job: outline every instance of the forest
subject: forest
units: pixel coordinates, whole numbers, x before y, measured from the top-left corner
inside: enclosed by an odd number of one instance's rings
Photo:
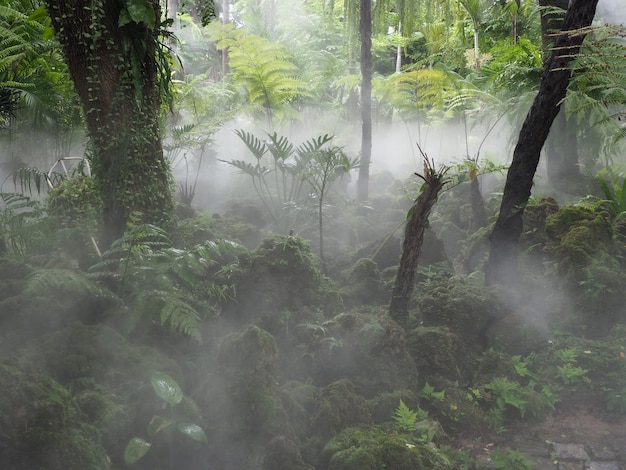
[[[622,0],[0,0],[0,469],[5,470],[532,470],[626,470],[626,22]]]

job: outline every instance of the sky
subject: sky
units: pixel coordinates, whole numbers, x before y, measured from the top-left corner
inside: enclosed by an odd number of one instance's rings
[[[596,18],[604,18],[605,22],[613,24],[621,24],[626,26],[626,0],[599,0],[596,12]]]

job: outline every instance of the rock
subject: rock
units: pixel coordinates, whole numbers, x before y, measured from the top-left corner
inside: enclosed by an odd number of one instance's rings
[[[586,451],[584,445],[580,444],[569,444],[553,443],[553,451],[557,459],[561,460],[576,461],[585,461],[589,459],[589,456]]]

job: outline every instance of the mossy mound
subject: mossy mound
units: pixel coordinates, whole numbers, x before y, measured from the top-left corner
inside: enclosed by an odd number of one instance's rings
[[[295,311],[314,302],[324,304],[321,279],[318,260],[312,253],[308,245],[303,239],[291,236],[275,236],[265,240],[254,252],[240,256],[238,265],[231,266],[226,283],[235,285],[235,300],[224,305],[224,315],[246,321],[254,321],[270,313],[285,310]]]
[[[420,376],[427,377],[438,376],[462,383],[469,383],[472,377],[474,361],[461,338],[456,334],[443,327],[419,327],[410,331],[407,335],[407,348],[415,363]]]
[[[297,441],[296,435],[289,422],[289,418],[283,406],[275,375],[278,357],[278,352],[275,341],[271,334],[255,326],[250,325],[238,331],[222,337],[217,357],[217,373],[209,376],[206,381],[194,394],[194,399],[204,412],[206,423],[204,427],[212,444],[208,452],[209,458],[218,469],[260,468],[270,442],[280,435],[291,442]],[[278,453],[274,457],[279,460],[284,457],[278,456],[279,449],[273,449]]]
[[[151,373],[156,370],[168,373],[177,380],[181,380],[182,376],[180,369],[176,362],[152,348],[131,343],[115,330],[102,324],[94,325],[76,325],[42,337],[24,347],[18,354],[20,362],[25,362],[50,375],[57,381],[78,391],[89,388],[96,384],[123,396],[135,393],[137,389],[149,382]]]
[[[67,389],[49,377],[4,364],[0,366],[0,387],[2,394],[0,401],[0,461],[4,470],[104,470],[110,468],[110,461],[100,441],[100,433],[94,426],[90,425]]]
[[[373,305],[381,305],[389,302],[390,291],[386,288],[382,279],[376,263],[370,259],[366,258],[361,258],[350,268],[344,273],[345,285],[342,290],[343,293],[344,303],[347,307],[353,307],[366,304]]]
[[[102,440],[114,464],[121,464],[124,448],[129,438],[145,431],[145,427],[160,404],[150,385],[150,375],[155,371],[167,372],[182,384],[182,374],[176,362],[152,348],[133,344],[114,330],[104,325],[77,325],[42,337],[26,345],[18,354],[18,362],[26,367],[48,374],[65,387],[71,388],[76,400],[89,418],[89,422],[98,427],[102,435]]]
[[[397,470],[451,470],[457,467],[446,456],[430,443],[425,443],[411,435],[389,433],[386,429],[376,426],[369,426],[365,427],[345,429],[338,435],[328,442],[324,448],[324,455],[327,463],[326,470],[377,470],[385,468]]]
[[[482,351],[485,347],[484,333],[488,325],[493,319],[502,317],[505,311],[504,307],[496,299],[489,290],[464,278],[456,277],[430,279],[420,287],[417,297],[417,307],[418,317],[426,327],[442,327],[446,328],[463,340],[468,351]]]
[[[323,386],[343,378],[350,380],[362,396],[369,398],[381,392],[414,387],[417,381],[417,374],[414,363],[405,347],[405,332],[399,325],[391,320],[383,309],[363,309],[347,312],[326,320],[298,325],[295,330],[299,343],[295,345],[300,354],[292,358],[288,370],[304,368],[313,379],[316,385]]]

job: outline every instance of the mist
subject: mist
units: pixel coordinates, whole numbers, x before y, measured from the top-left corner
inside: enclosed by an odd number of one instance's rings
[[[335,58],[328,86],[313,97],[296,94],[270,112],[262,106],[250,106],[241,75],[224,80],[220,53],[191,15],[179,19],[177,51],[184,66],[174,74],[180,103],[162,122],[164,155],[171,165],[177,200],[173,218],[163,227],[138,224],[133,217],[124,237],[103,253],[96,252],[101,208],[91,200],[91,180],[80,175],[60,180],[50,201],[45,194],[10,199],[0,210],[0,461],[1,470],[173,470],[317,470],[503,468],[624,468],[626,433],[626,240],[623,173],[624,142],[613,144],[617,126],[595,127],[578,114],[567,118],[573,134],[555,126],[542,157],[528,204],[522,206],[524,230],[506,278],[487,286],[484,269],[511,155],[536,88],[536,77],[511,75],[513,93],[488,88],[487,71],[466,66],[462,49],[471,50],[470,22],[465,25],[466,43],[436,55],[460,77],[456,85],[485,98],[463,101],[447,87],[458,106],[408,103],[419,110],[410,117],[376,95],[368,201],[356,201],[357,167],[346,174],[338,163],[321,186],[316,177],[339,156],[358,159],[361,148],[361,117],[351,109],[356,88],[342,87],[340,79],[355,73],[338,45],[349,17],[313,9],[319,2],[276,0],[232,4],[232,22],[254,34],[287,44],[297,70],[311,70],[311,43]],[[406,322],[391,319],[389,304],[403,250],[406,222],[424,188],[424,156],[448,181],[422,226],[425,231]],[[62,137],[35,133],[0,143],[2,192],[20,192],[11,179],[12,171],[23,163],[46,172],[61,155],[85,155],[86,138],[81,132]],[[623,1],[600,0],[596,18],[612,23],[624,23]],[[395,63],[395,44],[378,37],[379,80]],[[576,141],[576,175],[555,175],[547,165],[571,157],[570,136]],[[492,42],[509,40],[509,13],[483,35]],[[322,147],[328,160],[314,160],[323,152],[297,153],[297,147],[325,135],[334,137]],[[273,133],[293,144],[283,161],[272,157]],[[423,60],[428,43],[421,35],[406,49]],[[240,134],[256,137],[264,155],[255,156]],[[50,145],[29,145],[41,135]],[[518,67],[527,72],[536,68],[531,61]]]

